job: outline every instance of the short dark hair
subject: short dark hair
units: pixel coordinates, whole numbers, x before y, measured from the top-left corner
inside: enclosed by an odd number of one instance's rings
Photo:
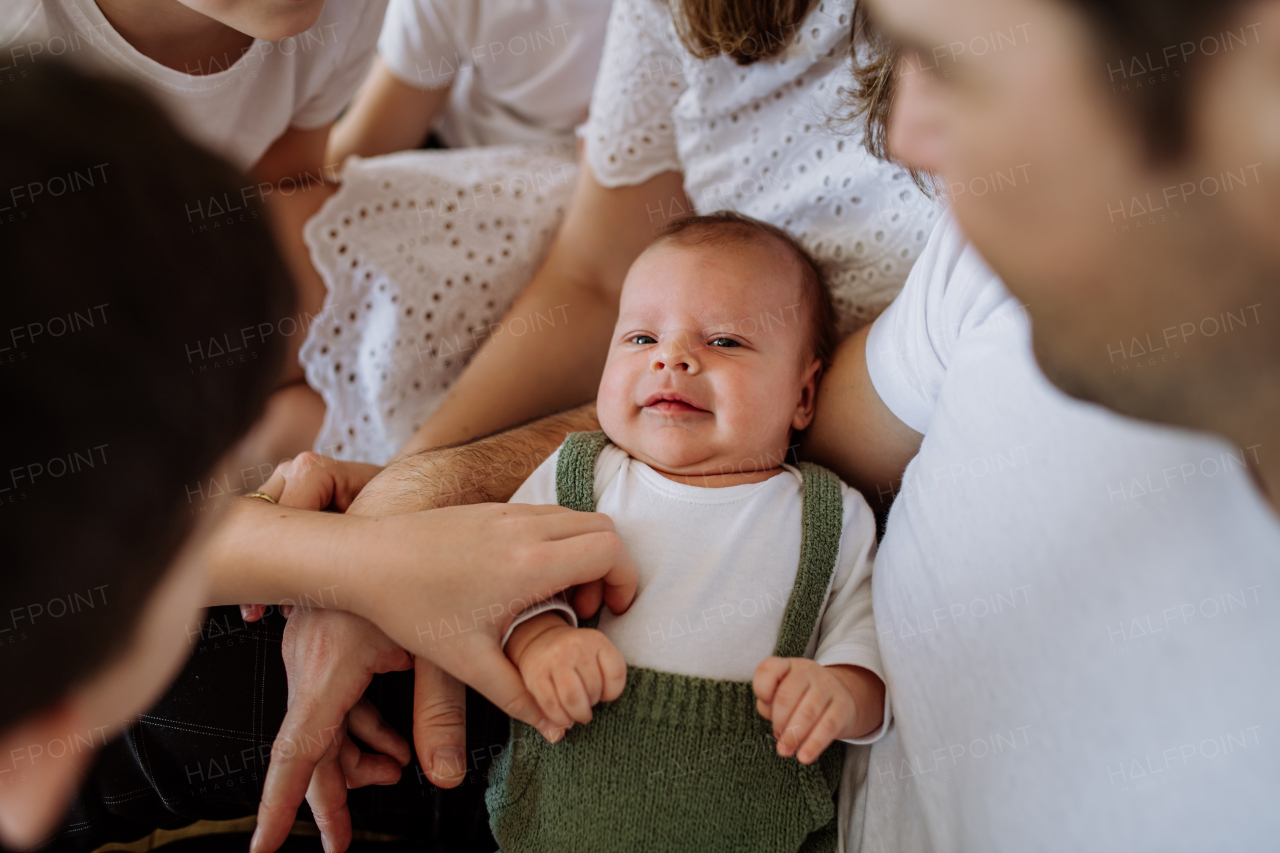
[[[1157,162],[1167,162],[1184,153],[1189,133],[1189,108],[1196,75],[1181,72],[1150,86],[1140,84],[1148,63],[1162,62],[1164,48],[1201,42],[1245,6],[1242,0],[1058,0],[1082,14],[1095,37],[1096,78],[1100,88],[1111,88],[1111,95],[1132,120],[1150,156]],[[865,145],[872,155],[888,160],[886,131],[889,113],[896,90],[898,49],[877,27],[869,13],[866,0],[856,0],[852,16],[853,84],[847,91],[851,110],[844,118],[865,121]],[[1123,64],[1126,69],[1124,85],[1114,85],[1112,69]],[[1181,61],[1201,59],[1203,51],[1181,56]],[[1136,85],[1128,85],[1131,70],[1140,69]],[[926,184],[919,175],[912,174],[924,188]]]
[[[808,354],[821,360],[824,366],[829,364],[837,342],[835,309],[825,275],[821,267],[804,247],[783,229],[733,211],[721,211],[707,215],[686,217],[662,227],[652,246],[670,241],[686,246],[705,246],[728,245],[756,242],[762,237],[771,238],[783,246],[800,273],[801,297],[809,324]]]
[[[263,213],[200,233],[187,212],[210,199],[236,199],[252,182],[223,161],[186,140],[148,97],[124,83],[93,79],[53,60],[29,69],[24,79],[0,86],[0,194],[0,333],[0,536],[5,554],[0,586],[0,731],[49,706],[120,653],[135,632],[135,620],[195,524],[190,492],[249,428],[281,374],[285,346],[279,337],[266,340],[245,365],[192,360],[190,353],[212,337],[235,340],[242,329],[292,314],[294,290]]]

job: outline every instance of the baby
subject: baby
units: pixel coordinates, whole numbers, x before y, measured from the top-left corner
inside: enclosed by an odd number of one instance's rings
[[[844,750],[834,740],[865,743],[880,737],[888,717],[871,604],[871,559],[875,542],[874,517],[861,496],[817,465],[785,465],[793,434],[813,420],[817,381],[833,342],[831,298],[812,259],[782,231],[734,213],[686,219],[666,229],[629,269],[597,402],[602,433],[575,433],[530,478],[511,499],[608,513],[640,570],[639,592],[626,614],[601,613],[598,627],[579,627],[567,601],[550,601],[522,615],[510,631],[504,648],[548,718],[564,731],[552,744],[515,722],[511,743],[495,765],[488,798],[494,835],[504,850],[836,850],[836,793]]]

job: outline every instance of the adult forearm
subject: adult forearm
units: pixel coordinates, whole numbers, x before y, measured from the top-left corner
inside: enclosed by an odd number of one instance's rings
[[[620,293],[629,267],[665,223],[690,211],[680,172],[663,172],[638,185],[608,188],[598,184],[587,165],[582,166],[566,218],[545,262],[442,404],[404,448],[408,452],[464,441],[534,418],[569,408],[593,398],[606,358]]]
[[[459,443],[535,418],[568,409],[594,397],[607,355],[609,339],[617,313],[616,297],[565,276],[553,257],[508,312],[431,419],[406,443],[401,455],[424,449]],[[510,331],[517,328],[529,330],[518,336]]]
[[[419,452],[400,458],[391,464],[362,491],[349,513],[383,515],[485,502],[502,502],[509,499],[533,470],[553,452],[569,433],[598,429],[595,404],[591,402],[577,408],[541,419],[461,445]]]
[[[274,505],[256,499],[236,498],[204,547],[209,589],[207,603],[211,606],[245,603],[278,604],[310,595],[326,606],[342,606],[334,599],[348,575],[341,547],[349,522],[342,514],[315,512]]]

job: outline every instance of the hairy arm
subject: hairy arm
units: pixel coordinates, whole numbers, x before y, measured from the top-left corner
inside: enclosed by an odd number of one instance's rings
[[[352,507],[359,512],[385,514],[485,502],[506,502],[540,464],[548,458],[570,433],[599,429],[594,401],[568,411],[553,415],[464,444],[400,455],[360,493]]]
[[[336,124],[329,141],[326,162],[340,165],[350,154],[369,157],[420,147],[446,102],[451,87],[419,88],[404,82],[393,74],[381,57],[377,57],[369,74],[346,113]]]
[[[887,513],[906,466],[919,450],[923,436],[900,421],[885,404],[875,389],[868,372],[866,358],[867,326],[844,341],[819,386],[815,420],[806,432],[801,449],[802,455],[829,468],[862,493],[881,521]]]
[[[650,244],[657,228],[689,211],[681,173],[664,172],[639,185],[614,188],[601,187],[585,164],[581,169],[567,215],[543,265],[510,310],[506,318],[527,317],[537,312],[559,318],[561,322],[518,337],[497,333],[485,343],[444,402],[405,447],[404,453],[455,443],[577,405],[594,398],[606,358],[622,284],[632,261]]]

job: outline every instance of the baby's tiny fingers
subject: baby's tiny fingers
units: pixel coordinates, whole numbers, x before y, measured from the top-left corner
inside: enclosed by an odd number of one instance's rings
[[[592,717],[591,707],[586,688],[577,667],[563,669],[555,674],[555,683],[560,702],[572,720],[581,723],[589,723]]]
[[[584,690],[587,707],[591,708],[600,701],[603,690],[603,684],[604,678],[598,660],[594,655],[587,658],[577,666],[577,672],[582,686]]]
[[[802,764],[811,764],[818,759],[834,740],[836,734],[842,727],[843,721],[839,719],[840,713],[833,704],[829,705],[822,715],[809,732],[802,745],[795,755]]]
[[[604,701],[612,701],[618,698],[626,687],[627,665],[620,652],[610,643],[598,653],[597,657],[604,680],[603,690],[600,698]]]
[[[761,662],[757,667],[753,677],[753,690],[758,698],[766,702],[772,702],[778,686],[788,673],[790,666],[786,658],[770,657]]]
[[[540,709],[549,721],[558,729],[565,729],[572,724],[572,720],[561,705],[553,678],[550,673],[544,673],[535,678],[531,682],[526,679],[526,685],[538,703]]]

